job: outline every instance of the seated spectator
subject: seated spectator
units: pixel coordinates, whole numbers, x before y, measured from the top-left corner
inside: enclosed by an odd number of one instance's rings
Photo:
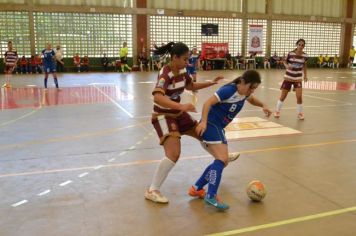
[[[30,71],[31,75],[33,73],[36,73],[36,60],[34,55],[32,55],[30,61],[31,70]]]
[[[42,73],[43,69],[42,68],[43,63],[42,60],[41,55],[37,54],[35,60],[36,58],[36,73]]]
[[[324,62],[326,66],[327,67],[331,67],[332,66],[330,60],[330,58],[327,53],[324,58]]]
[[[244,65],[244,61],[243,56],[239,53],[238,52],[235,58],[235,68],[241,69],[240,68],[240,66]]]
[[[28,73],[28,68],[27,70],[28,64],[27,60],[24,55],[23,57],[22,55],[22,58],[20,60],[21,73],[25,74]]]
[[[232,70],[233,68],[233,62],[232,57],[228,50],[227,50],[225,55],[227,66],[228,69]]]
[[[280,61],[280,57],[278,56],[276,52],[274,52],[274,54],[270,59],[270,65],[274,68],[279,68],[281,63]]]
[[[264,69],[271,69],[271,65],[268,57],[265,57],[264,60]]]
[[[80,56],[79,58],[78,52],[73,58],[73,62],[74,64],[77,68],[77,72],[80,73],[81,61]]]
[[[335,54],[335,55],[332,62],[332,68],[336,68],[334,67],[339,68],[339,58],[337,54]]]
[[[318,58],[317,64],[318,64],[320,68],[327,66],[327,64],[325,60],[325,59],[321,53],[320,56]]]
[[[104,52],[102,59],[101,57],[101,63],[103,67],[105,72],[107,71],[107,69],[109,62],[108,58]]]
[[[138,57],[138,61],[140,66],[140,70],[143,71],[149,71],[149,61],[147,57],[145,48],[143,46],[143,48]]]
[[[84,56],[84,57],[81,64],[81,71],[85,72],[89,72],[89,60],[88,56]]]

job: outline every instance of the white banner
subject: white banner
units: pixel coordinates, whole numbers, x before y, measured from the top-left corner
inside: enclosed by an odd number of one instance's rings
[[[249,53],[256,53],[260,54],[264,51],[262,51],[263,41],[263,25],[249,25],[249,39],[248,43],[249,47]]]

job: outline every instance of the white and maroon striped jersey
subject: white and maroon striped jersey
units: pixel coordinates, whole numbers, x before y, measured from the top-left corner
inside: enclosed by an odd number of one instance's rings
[[[294,80],[292,81],[302,80],[303,78],[303,69],[308,58],[307,54],[303,52],[302,55],[297,55],[294,50],[288,53],[288,55],[286,61],[287,64],[293,68],[291,69],[287,68],[284,78],[288,80]]]
[[[192,79],[190,75],[187,74],[186,68],[181,69],[178,74],[174,75],[174,74],[168,64],[161,69],[157,78],[157,82],[152,94],[159,92],[166,96],[171,100],[175,102],[180,103],[181,97],[179,96],[183,93],[186,86],[192,83]],[[180,112],[180,110],[171,109],[169,108],[163,107],[155,103],[153,108],[154,112],[159,114],[164,113],[176,114]]]
[[[16,51],[6,51],[4,55],[5,57],[5,64],[8,66],[14,66],[18,58],[18,55]]]

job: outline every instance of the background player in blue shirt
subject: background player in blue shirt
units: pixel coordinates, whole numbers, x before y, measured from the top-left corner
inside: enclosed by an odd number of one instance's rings
[[[224,210],[228,209],[230,207],[217,198],[217,193],[221,178],[223,169],[228,164],[228,148],[226,139],[224,129],[234,118],[241,110],[246,100],[254,106],[262,107],[265,114],[269,117],[272,113],[267,106],[252,95],[261,82],[260,76],[258,72],[254,70],[250,70],[245,72],[242,76],[237,78],[230,83],[223,86],[211,97],[204,103],[201,120],[196,129],[197,134],[202,136],[203,142],[207,145],[207,149],[212,153],[215,159],[213,163],[208,166],[195,184],[190,189],[188,194],[192,196],[205,197],[205,201],[219,209]],[[209,183],[207,195],[203,187]]]
[[[52,48],[50,43],[47,43],[47,48],[42,51],[43,57],[43,62],[45,74],[44,85],[46,90],[47,88],[47,82],[49,73],[52,73],[54,78],[54,82],[57,89],[59,88],[58,83],[56,72],[55,58],[55,52]]]

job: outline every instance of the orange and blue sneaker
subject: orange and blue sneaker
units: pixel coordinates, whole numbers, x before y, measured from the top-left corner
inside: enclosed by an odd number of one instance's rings
[[[217,196],[210,198],[207,197],[209,196],[205,196],[204,200],[206,203],[211,205],[215,207],[219,210],[224,210],[222,211],[229,209],[229,204],[228,206],[225,202],[224,204],[221,199]]]
[[[189,189],[188,194],[193,197],[198,197],[202,199],[204,198],[206,193],[204,188],[203,188],[200,190],[195,190],[197,189],[193,186],[192,185]]]

